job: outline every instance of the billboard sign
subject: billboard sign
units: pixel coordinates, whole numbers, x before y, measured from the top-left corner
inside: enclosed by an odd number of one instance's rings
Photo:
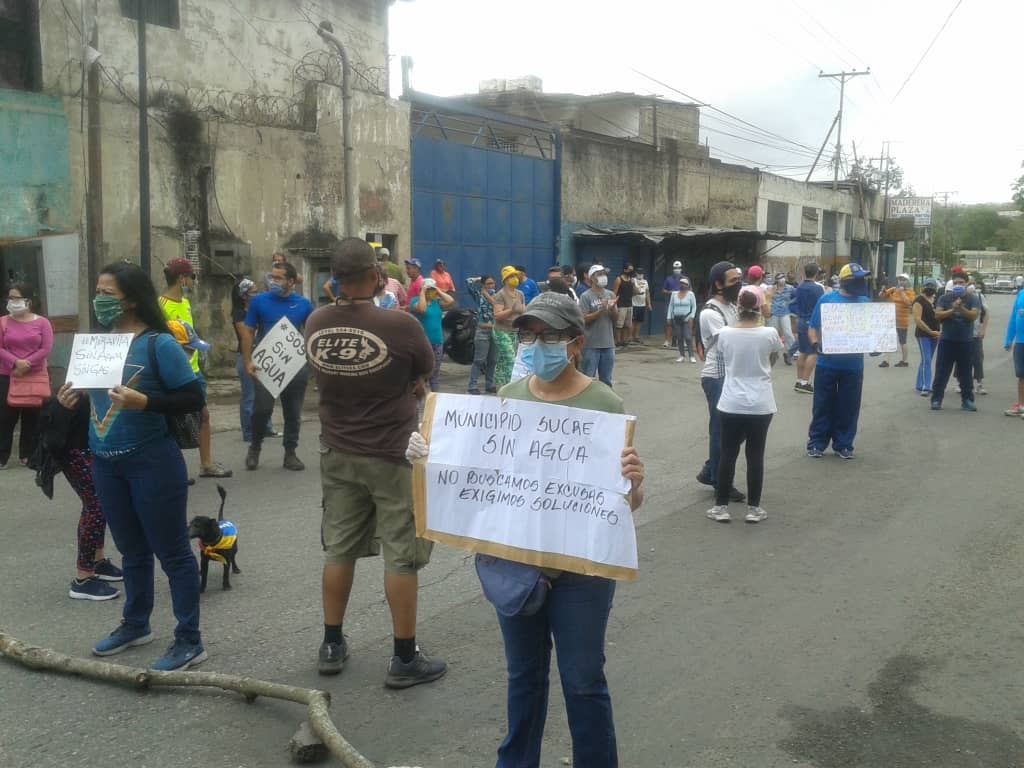
[[[925,227],[930,226],[933,199],[928,197],[897,197],[889,199],[887,217],[893,219],[913,218],[915,227]]]

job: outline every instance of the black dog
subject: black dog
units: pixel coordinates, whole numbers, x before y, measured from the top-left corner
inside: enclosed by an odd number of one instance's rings
[[[189,525],[189,539],[198,538],[201,557],[201,584],[200,591],[204,592],[206,588],[209,564],[212,559],[223,564],[223,589],[228,590],[232,588],[230,582],[230,572],[242,573],[235,563],[238,551],[237,530],[234,524],[224,520],[223,515],[227,492],[218,483],[217,490],[221,500],[217,519],[203,516],[198,516],[192,519]]]

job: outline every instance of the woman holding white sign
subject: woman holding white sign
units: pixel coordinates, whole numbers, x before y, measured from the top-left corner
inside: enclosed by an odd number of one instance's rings
[[[764,457],[768,431],[773,415],[777,410],[771,380],[771,367],[785,350],[778,332],[770,326],[763,325],[763,294],[758,286],[743,286],[738,297],[739,324],[724,328],[719,332],[717,344],[725,369],[723,388],[717,406],[720,415],[721,447],[715,505],[705,515],[716,522],[729,522],[731,518],[728,508],[730,490],[733,486],[736,463],[741,445],[746,442],[748,523],[759,523],[768,516],[760,506],[764,469]]]
[[[127,262],[108,266],[99,273],[93,307],[99,324],[117,334],[132,334],[133,338],[121,376],[121,383],[110,389],[88,389],[91,406],[89,446],[93,458],[92,473],[108,527],[123,558],[122,565],[126,599],[120,626],[93,646],[94,655],[109,656],[154,640],[149,621],[154,599],[154,556],[159,560],[170,584],[173,611],[177,621],[174,642],[150,668],[166,671],[187,669],[207,659],[199,631],[199,569],[189,543],[186,516],[188,477],[181,451],[168,432],[167,416],[195,412],[205,406],[202,388],[185,352],[169,332],[151,280],[138,266]],[[74,409],[83,393],[70,381],[60,388],[57,399],[65,408]]]
[[[508,674],[507,714],[508,733],[498,749],[497,768],[531,768],[539,765],[548,700],[551,647],[554,640],[573,748],[572,764],[589,768],[613,768],[618,765],[617,747],[610,696],[604,672],[605,635],[616,584],[607,578],[547,570],[541,572],[526,565],[498,560],[528,578],[533,569],[533,582],[518,602],[511,594],[501,596],[519,604],[511,616],[506,602],[496,611],[504,642]],[[500,389],[500,397],[623,414],[623,400],[607,386],[580,373],[570,361],[582,354],[585,323],[580,307],[568,296],[548,291],[539,295],[515,322],[520,344],[532,346],[533,374]],[[642,504],[644,468],[634,447],[622,450],[622,475],[631,482],[630,503],[634,510]],[[414,460],[426,457],[427,447],[420,434],[414,432],[407,455]],[[497,604],[491,591],[487,595]]]

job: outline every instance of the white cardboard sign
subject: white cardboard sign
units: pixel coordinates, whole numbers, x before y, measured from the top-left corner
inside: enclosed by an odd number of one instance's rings
[[[282,317],[263,338],[251,355],[257,369],[255,377],[275,398],[279,397],[282,391],[303,368],[306,363],[305,342],[303,336],[286,317]]]
[[[111,333],[85,334],[80,333],[74,335],[66,380],[75,390],[98,389],[110,389],[122,384],[123,369],[134,337],[133,333],[115,334]]]
[[[628,498],[629,484],[621,475],[621,451],[631,440],[634,417],[537,402],[445,394],[429,395],[424,418],[424,432],[429,432],[430,454],[425,468],[418,467],[417,526],[421,536],[469,550],[548,567],[621,579],[634,579],[638,565],[634,524]]]
[[[822,352],[829,354],[849,354],[879,352],[895,352],[898,348],[895,314],[896,308],[892,302],[864,303],[821,303],[821,336]]]

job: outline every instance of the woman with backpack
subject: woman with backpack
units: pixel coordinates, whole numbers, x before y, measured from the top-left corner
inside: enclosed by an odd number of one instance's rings
[[[777,410],[771,380],[771,368],[785,349],[776,329],[763,325],[763,294],[757,286],[743,286],[738,297],[739,322],[735,325],[721,328],[715,338],[725,374],[721,395],[717,404],[720,422],[721,452],[718,470],[715,505],[706,513],[709,519],[719,522],[729,522],[731,518],[728,508],[740,446],[746,442],[747,484],[747,523],[762,522],[768,515],[760,505],[764,471],[764,458],[768,431],[773,415]]]
[[[188,476],[180,448],[169,433],[167,417],[200,411],[205,405],[202,388],[182,348],[170,334],[150,278],[135,264],[119,263],[105,267],[98,277],[93,307],[99,324],[114,333],[133,335],[122,375],[122,383],[108,390],[88,389],[92,412],[89,439],[96,489],[112,535],[123,557],[122,565],[126,598],[121,624],[107,637],[94,644],[93,654],[105,657],[154,640],[149,621],[153,605],[154,555],[159,561],[170,582],[173,609],[177,622],[174,642],[152,668],[158,670],[184,670],[207,659],[199,631],[199,587],[198,566],[188,538],[186,514]],[[68,381],[57,394],[60,404],[70,410],[77,408],[83,392],[74,389],[74,381]]]

